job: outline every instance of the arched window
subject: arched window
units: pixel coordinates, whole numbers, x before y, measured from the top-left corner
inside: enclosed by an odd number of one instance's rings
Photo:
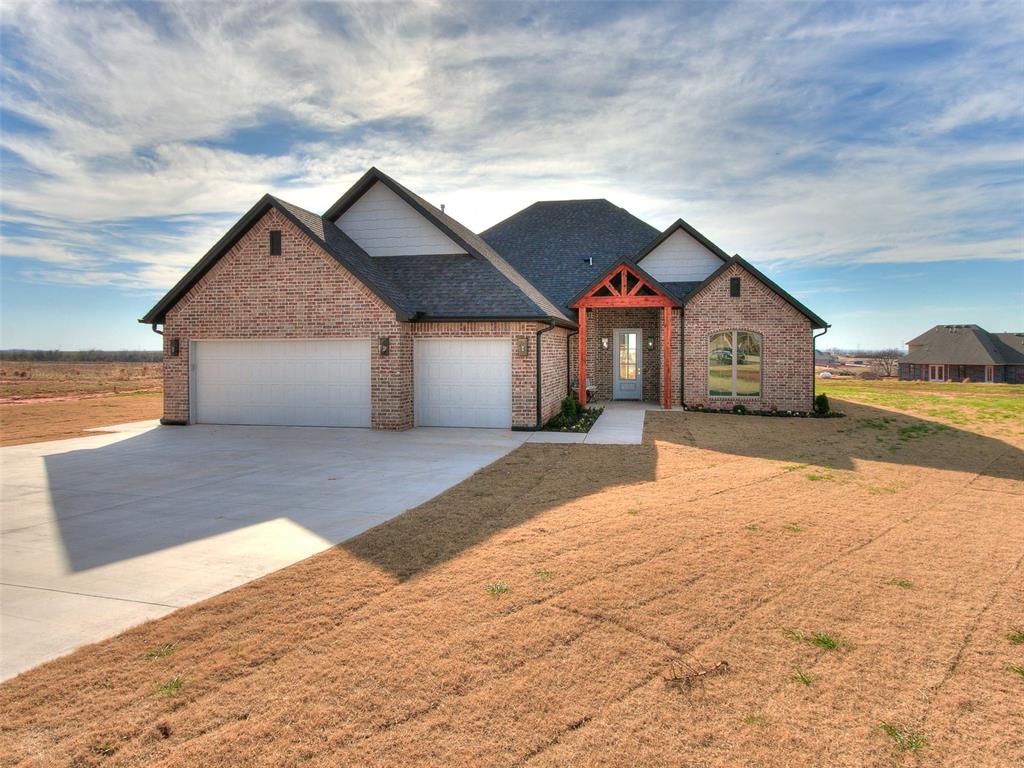
[[[761,393],[761,371],[762,335],[745,331],[723,331],[712,334],[709,341],[708,379],[709,395],[713,397],[759,397]]]

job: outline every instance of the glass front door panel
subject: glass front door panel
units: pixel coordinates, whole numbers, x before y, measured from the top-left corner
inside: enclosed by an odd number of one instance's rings
[[[635,381],[638,375],[637,362],[637,333],[625,332],[620,334],[619,339],[619,379],[623,381]]]

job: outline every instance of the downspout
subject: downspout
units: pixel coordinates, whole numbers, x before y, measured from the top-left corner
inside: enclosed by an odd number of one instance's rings
[[[152,331],[162,336],[164,332],[160,330],[157,329],[158,322],[153,322],[151,326]]]
[[[570,343],[570,339],[574,336],[578,336],[578,330],[567,334],[566,341],[566,362],[567,384],[566,396],[571,396],[571,366]]]
[[[827,323],[821,333],[812,335],[812,400],[811,409],[813,412],[814,401],[816,394],[816,379],[817,379],[815,366],[816,352],[816,339],[826,334],[831,326]]]
[[[540,430],[542,426],[542,367],[541,336],[546,333],[554,329],[555,325],[553,320],[549,320],[549,326],[541,329],[536,332],[536,424],[535,429]]]

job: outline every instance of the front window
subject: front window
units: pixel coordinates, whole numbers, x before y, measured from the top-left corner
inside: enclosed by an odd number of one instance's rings
[[[761,393],[761,360],[762,338],[759,334],[743,331],[726,331],[712,334],[709,343],[709,395],[713,397],[758,397]]]

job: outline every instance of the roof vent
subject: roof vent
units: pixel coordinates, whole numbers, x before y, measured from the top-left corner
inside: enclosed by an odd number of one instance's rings
[[[440,210],[443,214],[445,211],[445,204],[441,203],[443,204],[440,204]]]
[[[593,258],[591,257],[584,257],[584,261],[586,262],[588,266],[593,266]]]

